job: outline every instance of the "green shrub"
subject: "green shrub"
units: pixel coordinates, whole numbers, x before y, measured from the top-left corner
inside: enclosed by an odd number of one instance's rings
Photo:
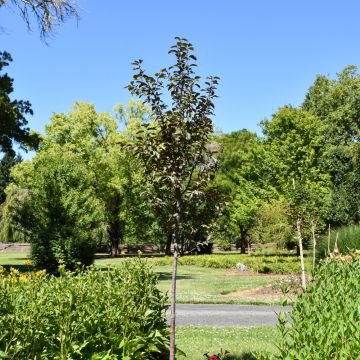
[[[35,268],[44,269],[51,273],[56,273],[60,261],[64,263],[69,270],[74,270],[78,261],[87,266],[93,262],[98,238],[99,230],[103,228],[106,221],[104,209],[105,204],[97,195],[93,187],[93,173],[88,171],[88,166],[78,154],[74,154],[59,147],[50,152],[41,152],[30,162],[24,162],[17,165],[13,170],[16,181],[7,188],[7,198],[2,207],[2,223],[7,223],[23,234],[27,241],[32,244],[32,251],[31,255]]]
[[[285,315],[279,316],[280,323],[279,327],[282,335],[282,339],[279,345],[280,354],[279,359],[314,359],[359,359],[360,349],[360,316],[359,305],[360,283],[360,263],[359,259],[348,260],[340,259],[327,259],[317,270],[305,293],[300,296],[296,302],[291,313],[291,327],[286,326],[287,321]]]
[[[300,272],[300,262],[297,256],[252,256],[237,254],[228,254],[224,255],[218,254],[211,254],[213,255],[185,256],[179,258],[179,263],[182,265],[191,265],[210,268],[218,268],[229,269],[236,268],[237,263],[242,263],[255,272],[264,273],[286,274]],[[153,258],[151,261],[154,265],[165,265],[169,266],[172,262],[172,257]],[[305,266],[309,267],[308,261]]]
[[[13,359],[131,359],[139,360],[168,359],[168,332],[164,313],[167,298],[157,288],[157,277],[143,260],[136,259],[131,261],[125,260],[120,267],[103,271],[92,268],[77,274],[67,272],[62,268],[59,277],[46,275],[42,270],[36,273],[20,274],[13,268],[9,275],[0,274],[0,358]]]
[[[223,239],[219,240],[216,243],[219,248],[224,251],[231,251],[231,242],[227,240]]]
[[[360,249],[360,225],[352,225],[350,226],[346,226],[336,229],[331,232],[330,243],[330,253],[334,250],[336,239],[340,253],[344,254],[348,254],[355,250]],[[325,258],[328,254],[328,236],[324,235],[320,240],[317,249],[317,257],[321,259],[321,258]]]

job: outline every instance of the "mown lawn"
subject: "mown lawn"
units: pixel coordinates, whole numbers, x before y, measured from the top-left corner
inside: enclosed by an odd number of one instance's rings
[[[241,297],[231,296],[231,293],[239,291],[260,288],[274,283],[281,277],[278,275],[261,275],[257,276],[251,275],[245,275],[241,272],[237,270],[205,268],[201,267],[185,265],[181,265],[178,269],[177,284],[177,301],[180,303],[205,303],[250,304],[271,304],[280,302],[271,297],[262,296],[254,298],[250,296]],[[162,291],[166,291],[170,292],[171,278],[171,272],[169,267],[163,266],[159,266],[154,268],[159,275],[160,281],[159,287]]]
[[[276,327],[258,327],[250,328],[228,327],[218,328],[220,327],[178,327],[176,331],[177,345],[180,349],[186,353],[187,357],[179,357],[179,359],[196,360],[206,359],[202,356],[206,352],[213,354],[219,353],[221,348],[227,350],[233,355],[230,359],[237,360],[246,360],[255,359],[250,354],[257,351],[275,354],[277,350],[276,344],[280,337]]]
[[[244,304],[278,304],[281,300],[266,295],[253,297],[251,295],[239,297],[231,296],[231,293],[244,290],[256,289],[273,284],[283,277],[282,275],[257,275],[252,273],[248,275],[244,272],[234,269],[219,269],[188,265],[179,265],[177,276],[177,301],[180,303],[209,303]],[[159,289],[165,292],[170,292],[171,276],[171,265],[153,266],[155,272],[159,274]],[[107,265],[116,266],[122,259],[96,259],[96,265],[106,267]]]
[[[235,269],[221,269],[211,268],[189,265],[179,265],[178,269],[177,286],[177,301],[180,303],[202,303],[251,304],[278,304],[281,298],[268,295],[266,293],[254,296],[250,290],[255,290],[264,287],[268,288],[282,278],[282,275],[258,275],[245,273]],[[25,271],[30,268],[22,264],[28,259],[28,254],[24,253],[17,253],[5,252],[0,254],[0,265],[13,266]],[[171,275],[171,265],[161,265],[159,266],[154,266],[154,271],[159,274],[159,289],[165,292],[170,291]],[[115,266],[121,262],[122,258],[111,259],[111,258],[96,259],[95,264],[100,267]],[[246,295],[238,296],[233,293],[242,291],[246,290]]]
[[[21,252],[0,252],[0,265],[8,265],[12,266],[15,265],[22,265],[25,261],[29,259],[29,254],[24,252],[20,253]]]

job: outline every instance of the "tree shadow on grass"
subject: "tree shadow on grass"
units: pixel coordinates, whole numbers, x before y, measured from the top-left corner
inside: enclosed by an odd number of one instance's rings
[[[160,281],[167,280],[171,280],[172,278],[172,273],[170,272],[158,272],[159,279]],[[189,279],[193,279],[193,276],[189,275],[177,275],[176,278],[178,280]]]

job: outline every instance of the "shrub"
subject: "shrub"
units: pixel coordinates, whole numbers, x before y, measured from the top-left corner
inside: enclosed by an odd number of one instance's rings
[[[293,227],[289,222],[287,206],[284,201],[274,201],[270,202],[263,202],[260,207],[255,225],[250,232],[250,236],[255,244],[263,244],[274,243],[279,247],[285,247],[289,249],[294,248],[295,244],[295,239]]]
[[[292,327],[286,326],[287,320],[285,315],[279,317],[280,323],[279,327],[282,335],[282,339],[279,345],[280,354],[279,359],[322,359],[358,359],[360,352],[360,316],[359,305],[360,283],[360,259],[347,260],[343,258],[337,259],[328,259],[317,269],[312,280],[307,289],[297,300],[290,315]]]
[[[231,242],[227,240],[223,239],[217,241],[217,245],[221,250],[226,251],[231,251]]]
[[[212,268],[235,269],[238,263],[242,263],[253,271],[261,273],[267,273],[286,274],[300,272],[300,262],[297,256],[252,256],[237,254],[228,254],[224,255],[214,254],[213,255],[185,256],[179,258],[179,263],[182,265],[193,265],[203,267]],[[163,257],[150,260],[155,265],[170,265],[172,261],[172,257]],[[308,268],[308,261],[306,265]]]
[[[346,226],[336,229],[331,232],[330,243],[330,251],[332,252],[334,248],[336,240],[338,238],[337,242],[340,253],[344,254],[348,254],[355,250],[360,249],[360,225],[352,225],[350,226]],[[317,249],[317,254],[318,258],[325,258],[328,254],[328,236],[324,235],[320,240]]]
[[[44,271],[34,273],[20,274],[13,268],[8,275],[0,274],[0,358],[13,359],[131,359],[139,360],[168,359],[168,332],[164,312],[166,305],[166,297],[156,287],[158,279],[145,262],[135,258],[131,261],[124,261],[119,268],[102,271],[92,268],[77,274],[71,273],[61,269],[59,277],[45,275]]]
[[[3,218],[22,233],[32,245],[31,257],[36,268],[45,269],[51,273],[56,273],[60,260],[64,263],[69,270],[74,270],[78,261],[87,266],[93,262],[96,248],[97,237],[105,222],[103,202],[97,198],[92,186],[92,178],[93,174],[88,172],[87,164],[78,155],[63,151],[59,147],[55,152],[47,153],[39,153],[33,161],[19,164],[14,169],[17,178],[24,178],[25,180],[18,180],[19,184],[13,184],[8,187],[6,202],[3,206]]]

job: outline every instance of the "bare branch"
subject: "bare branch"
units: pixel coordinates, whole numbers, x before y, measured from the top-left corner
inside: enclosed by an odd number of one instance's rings
[[[45,41],[46,37],[53,33],[56,27],[70,18],[74,18],[78,21],[80,18],[77,4],[77,0],[10,0],[13,5],[17,8],[26,24],[29,30],[32,30],[31,21],[32,23],[32,15],[36,19],[40,33],[40,37]],[[0,0],[0,6],[7,2],[5,0]]]

